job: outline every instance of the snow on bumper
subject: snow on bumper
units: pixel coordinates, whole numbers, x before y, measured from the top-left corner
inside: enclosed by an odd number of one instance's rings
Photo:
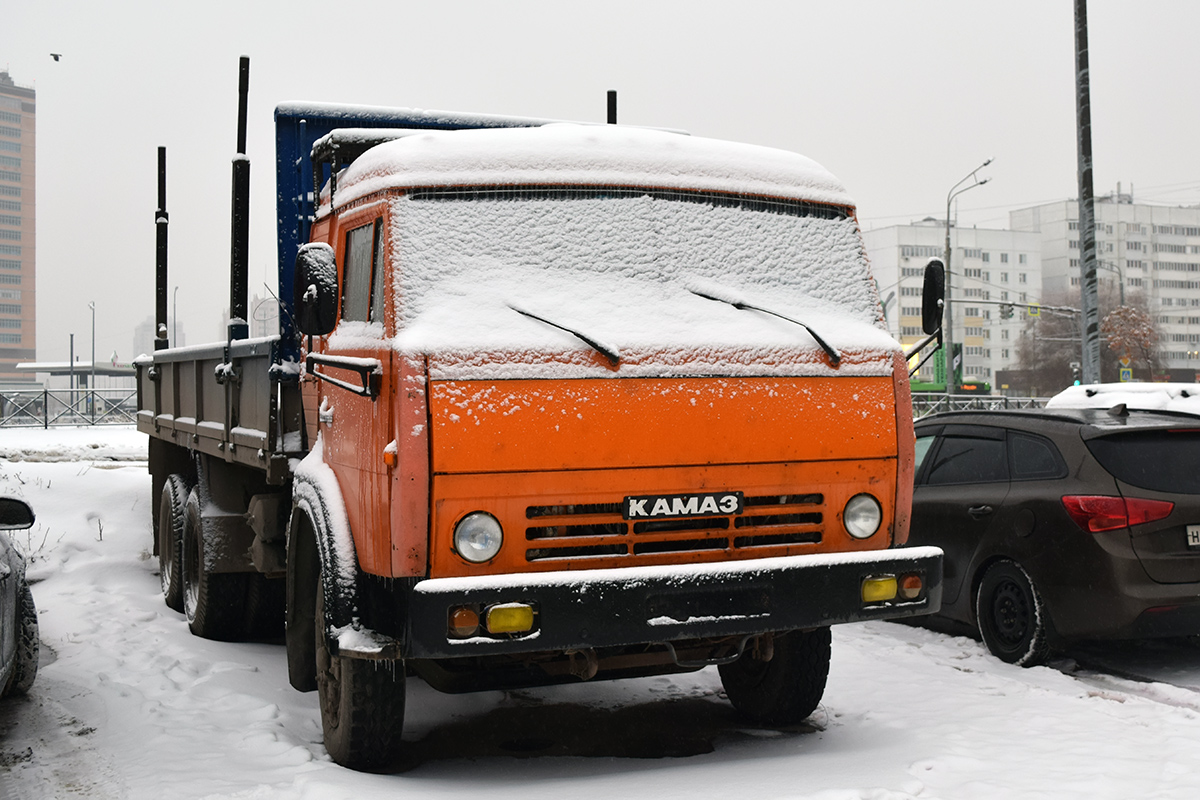
[[[884,551],[798,556],[679,566],[646,567],[422,580],[410,594],[410,629],[404,652],[407,658],[439,658],[604,647],[802,629],[849,622],[917,616],[938,611],[941,603],[942,551],[935,547],[923,547]],[[524,602],[536,610],[536,625],[527,633],[493,637],[478,635],[460,639],[450,636],[448,620],[452,609],[463,606],[481,607]],[[867,604],[862,599],[862,582],[871,577],[912,574],[921,575],[925,589],[916,600]]]

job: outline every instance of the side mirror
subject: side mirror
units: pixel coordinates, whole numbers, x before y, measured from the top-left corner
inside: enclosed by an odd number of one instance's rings
[[[33,510],[25,501],[14,498],[0,497],[0,530],[28,529],[33,525],[35,518]]]
[[[310,243],[302,246],[297,254],[294,273],[293,298],[298,330],[307,335],[324,335],[332,332],[336,324],[338,287],[334,249],[325,243]]]
[[[940,329],[942,321],[945,291],[945,272],[943,262],[939,259],[931,258],[927,264],[925,270],[922,297],[922,329],[925,334],[932,335]]]

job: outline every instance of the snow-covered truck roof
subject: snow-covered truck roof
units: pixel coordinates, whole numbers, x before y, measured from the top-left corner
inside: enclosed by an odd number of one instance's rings
[[[538,128],[411,133],[373,147],[352,161],[335,184],[333,205],[340,209],[389,189],[401,191],[389,201],[393,255],[403,267],[392,276],[397,350],[430,354],[429,370],[440,379],[582,377],[609,374],[588,353],[602,351],[623,376],[698,375],[890,375],[898,346],[882,326],[877,295],[849,197],[837,179],[810,159],[785,151],[651,130],[555,123]],[[344,322],[333,335],[343,346],[383,336],[383,327]]]
[[[335,203],[340,206],[384,189],[451,186],[580,185],[684,189],[797,200],[851,208],[854,203],[839,180],[819,164],[801,155],[779,149],[631,127],[558,123],[526,128],[502,128],[426,132],[406,136],[375,147],[352,163],[338,180]]]

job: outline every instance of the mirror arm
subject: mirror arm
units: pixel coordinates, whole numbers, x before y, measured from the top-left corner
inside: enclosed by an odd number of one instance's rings
[[[909,370],[909,377],[914,376],[926,362],[941,349],[943,344],[942,334],[942,330],[939,326],[938,330],[928,336],[915,346],[911,352],[918,353],[926,347],[933,341],[936,340],[938,346],[931,350],[920,359],[915,367]]]

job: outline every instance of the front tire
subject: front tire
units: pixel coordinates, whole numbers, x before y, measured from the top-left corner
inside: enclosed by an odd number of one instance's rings
[[[183,535],[187,500],[191,489],[183,475],[171,474],[166,478],[161,496],[157,531],[160,581],[165,603],[170,608],[181,613],[184,609],[183,586]]]
[[[757,658],[754,652],[748,652],[736,661],[718,667],[722,684],[731,703],[740,712],[760,722],[776,725],[787,725],[804,721],[816,708],[822,698],[828,675],[831,655],[831,630],[827,626],[807,632],[795,631],[774,635],[773,653],[768,661]]]
[[[212,573],[206,568],[204,539],[198,490],[193,488],[187,498],[184,517],[182,571],[182,590],[185,616],[194,635],[213,640],[234,641],[243,637],[244,628],[247,573]]]
[[[401,741],[405,703],[405,670],[403,661],[379,661],[350,658],[334,655],[329,651],[324,614],[324,595],[322,582],[318,580],[316,589],[315,638],[317,685],[325,746],[334,762],[348,768],[363,771],[382,771],[396,765],[401,752]]]
[[[23,582],[18,600],[18,618],[19,629],[13,667],[8,684],[3,694],[27,694],[36,677],[40,647],[39,629],[36,609],[29,586]]]
[[[1035,666],[1046,661],[1050,654],[1048,617],[1043,601],[1032,580],[1022,567],[1013,561],[1000,561],[989,567],[979,584],[976,597],[976,612],[978,628],[984,643],[992,654],[1003,661],[1025,667]]]

